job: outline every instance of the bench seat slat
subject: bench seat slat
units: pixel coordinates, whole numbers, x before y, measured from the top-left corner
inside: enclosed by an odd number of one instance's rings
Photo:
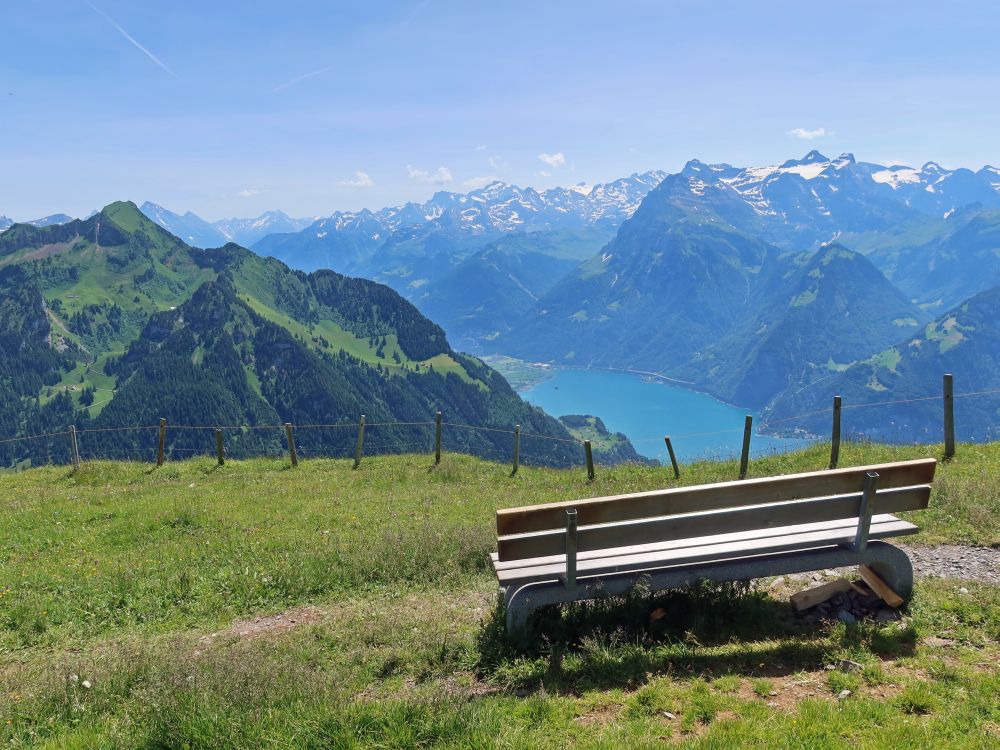
[[[755,529],[746,531],[699,536],[674,540],[594,550],[578,554],[578,560],[593,560],[625,554],[635,554],[649,552],[667,552],[692,547],[705,547],[749,540],[754,540],[764,543],[772,537],[819,531],[840,532],[846,537],[855,533],[857,525],[856,519],[839,519],[841,520],[808,523],[765,529]],[[490,557],[495,571],[504,571],[550,564],[565,564],[565,554],[500,561],[496,552],[491,552]],[[873,516],[873,523],[882,523],[901,520],[890,514],[883,514],[878,516]]]
[[[928,484],[932,483],[937,463],[935,459],[930,458],[884,464],[683,487],[498,510],[496,514],[498,536],[558,529],[565,527],[565,510],[572,507],[578,511],[578,526],[598,524],[775,502],[784,502],[811,497],[838,495],[861,490],[866,473],[873,470],[879,474],[878,490]]]
[[[746,539],[724,543],[708,543],[676,549],[634,552],[627,548],[614,549],[615,555],[577,560],[577,572],[579,576],[609,575],[659,567],[685,566],[742,557],[763,555],[846,543],[853,539],[854,527],[839,526],[823,530],[786,533],[762,539]],[[498,583],[503,587],[542,580],[557,580],[565,574],[565,559],[561,561],[540,563],[536,565],[497,570]],[[887,538],[916,533],[917,526],[890,516],[880,515],[872,520],[870,538]]]
[[[579,527],[577,534],[578,552],[650,543],[714,534],[780,527],[806,523],[854,518],[856,526],[863,493],[855,492],[850,494],[723,510],[719,510]],[[498,537],[497,553],[501,561],[558,554],[565,552],[565,531],[561,530],[511,535]],[[929,485],[886,490],[878,493],[873,500],[873,513],[882,514],[927,508],[931,490]]]

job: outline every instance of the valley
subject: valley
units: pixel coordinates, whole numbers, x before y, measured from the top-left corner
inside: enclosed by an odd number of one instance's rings
[[[147,202],[135,213],[117,204],[83,222],[58,216],[8,228],[0,234],[0,267],[27,267],[46,301],[50,340],[66,362],[38,393],[39,409],[80,410],[97,421],[116,395],[114,369],[155,314],[166,314],[184,304],[201,284],[231,276],[234,301],[321,357],[337,352],[387,378],[407,381],[422,371],[490,393],[462,350],[501,364],[519,390],[536,381],[541,371],[518,361],[587,370],[603,368],[657,373],[775,424],[776,437],[825,434],[825,423],[796,416],[827,408],[835,392],[856,406],[937,394],[942,372],[955,372],[962,391],[980,395],[963,405],[962,438],[991,439],[1000,420],[997,289],[1000,285],[1000,184],[997,168],[946,169],[930,161],[918,169],[859,162],[849,153],[833,159],[813,150],[803,158],[768,167],[737,167],[691,160],[676,174],[652,171],[601,184],[538,191],[495,182],[464,194],[439,191],[426,202],[298,220],[273,210],[254,219],[204,220],[191,212],[179,214]],[[325,268],[389,286],[442,328],[439,343],[412,357],[391,326],[358,324],[316,298],[316,281],[303,281],[298,270],[323,278]],[[852,414],[851,434],[903,441],[932,439],[941,421],[932,404],[902,405]],[[548,403],[553,414],[595,414],[613,426],[635,403],[623,388],[621,404]],[[133,235],[146,219],[164,232],[151,255],[149,226]],[[122,243],[126,254],[96,262],[107,243]],[[255,256],[225,243],[235,237],[252,246]],[[639,452],[655,458],[661,454],[659,439]],[[544,384],[524,393],[549,393]]]
[[[15,750],[606,750],[673,747],[694,750],[1000,750],[1000,97],[1000,4],[664,2],[248,2],[4,2],[0,100],[0,748]]]

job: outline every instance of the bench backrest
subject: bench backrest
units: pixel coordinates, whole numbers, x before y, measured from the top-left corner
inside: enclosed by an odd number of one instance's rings
[[[498,560],[505,561],[564,554],[566,550],[567,510],[576,509],[577,548],[580,552],[717,534],[858,517],[865,513],[883,514],[926,508],[937,462],[934,458],[704,485],[497,510]],[[875,492],[866,509],[862,505],[862,487],[870,472],[878,473]]]

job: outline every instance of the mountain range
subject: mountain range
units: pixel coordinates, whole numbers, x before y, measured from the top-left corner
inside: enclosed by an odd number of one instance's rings
[[[142,213],[172,234],[182,239],[189,245],[200,248],[217,247],[231,242],[248,247],[270,234],[292,232],[305,228],[315,220],[303,218],[295,219],[278,210],[268,211],[255,218],[234,218],[209,222],[189,211],[181,215],[148,201],[139,206]]]
[[[70,222],[73,218],[65,214],[54,214],[44,217],[24,222],[23,223],[38,227],[48,226]],[[3,215],[0,215],[0,231],[1,233],[15,224],[13,220]]]
[[[489,344],[500,354],[567,365],[636,368],[680,378],[723,399],[763,411],[765,419],[788,419],[789,409],[811,411],[828,406],[828,387],[855,386],[850,392],[857,402],[883,400],[888,387],[901,400],[926,389],[926,381],[911,377],[890,377],[885,385],[861,374],[901,357],[903,373],[909,360],[937,368],[924,376],[940,384],[941,368],[963,373],[965,388],[979,392],[1000,386],[1000,349],[990,349],[1000,322],[1000,308],[986,314],[1000,279],[1000,185],[994,168],[948,171],[929,163],[919,170],[858,163],[849,153],[833,160],[815,152],[775,167],[747,168],[689,162],[681,172],[666,177],[600,252],[570,272]],[[966,304],[981,312],[948,347],[924,346],[940,356],[914,358],[921,342],[961,323]],[[998,397],[983,396],[978,417],[964,422],[972,437],[987,434]],[[914,431],[939,429],[940,419],[919,423],[906,422]],[[905,406],[885,411],[897,425]]]
[[[70,423],[82,430],[81,451],[88,454],[151,458],[150,432],[123,428],[154,424],[161,416],[178,425],[275,425],[274,430],[227,429],[227,447],[234,456],[281,450],[282,422],[333,426],[296,432],[302,453],[346,455],[353,445],[356,421],[363,412],[373,424],[368,443],[371,452],[429,448],[432,433],[426,425],[386,426],[388,422],[425,423],[440,409],[450,421],[481,429],[448,429],[444,447],[491,456],[510,453],[510,436],[496,431],[521,424],[525,432],[570,438],[564,425],[521,400],[498,374],[478,360],[452,351],[442,330],[386,286],[324,270],[305,274],[231,243],[211,251],[194,248],[150,220],[130,202],[111,204],[90,218],[44,227],[18,223],[0,235],[0,428],[6,437],[63,432]],[[64,435],[0,445],[0,462],[7,466],[66,459],[69,447]],[[535,440],[525,461],[563,465],[579,460],[580,447],[569,442]],[[170,430],[167,450],[179,455],[210,450],[210,431]]]
[[[997,353],[989,349],[1000,315],[988,315],[1000,277],[1000,169],[947,169],[931,161],[918,168],[859,162],[849,153],[831,159],[813,150],[801,158],[770,166],[748,167],[690,161],[678,173],[649,172],[591,187],[583,185],[540,191],[495,182],[464,194],[439,191],[427,201],[369,211],[341,212],[313,221],[270,212],[257,219],[205,222],[190,212],[180,216],[147,202],[141,212],[191,245],[221,245],[233,237],[304,272],[327,268],[387,284],[414,304],[464,350],[567,365],[643,369],[679,378],[725,400],[762,410],[765,418],[790,423],[791,410],[826,406],[829,388],[840,387],[860,401],[878,399],[885,388],[904,397],[928,387],[912,374],[920,364],[970,373],[966,388],[988,389],[997,384]],[[991,430],[989,398],[975,422],[978,436]],[[16,226],[0,238],[28,230]]]

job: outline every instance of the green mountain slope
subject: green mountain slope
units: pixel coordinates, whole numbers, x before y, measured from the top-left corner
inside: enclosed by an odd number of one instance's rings
[[[955,373],[955,393],[977,393],[981,395],[956,399],[956,430],[960,439],[986,440],[996,438],[1000,424],[1000,393],[982,393],[1000,389],[1000,287],[995,287],[971,298],[924,327],[922,331],[826,380],[821,380],[801,389],[790,390],[776,400],[765,416],[767,421],[783,420],[782,429],[799,429],[823,435],[829,430],[829,414],[801,419],[788,419],[793,416],[830,407],[833,395],[841,395],[845,406],[843,428],[847,434],[887,440],[941,440],[942,431],[942,389],[942,373]],[[863,405],[904,399],[908,401],[864,408],[852,408]]]
[[[527,360],[642,369],[677,377],[730,402],[760,409],[788,390],[833,377],[850,364],[862,361],[919,329],[930,317],[888,281],[870,260],[833,242],[806,253],[782,251],[755,236],[762,217],[720,184],[692,184],[695,177],[680,175],[668,178],[650,194],[607,247],[545,293],[522,323],[494,343],[495,350]]]
[[[496,350],[525,359],[584,365],[630,366],[652,369],[680,366],[710,342],[760,306],[753,290],[768,285],[778,266],[778,250],[716,221],[693,218],[679,218],[668,208],[666,216],[643,205],[609,245],[561,281],[538,302],[522,325],[496,342]]]
[[[198,285],[216,276],[209,253],[193,249],[149,220],[132,203],[114,203],[89,219],[48,227],[17,225],[0,235],[0,267],[17,265],[25,269],[47,300],[52,321],[58,335],[88,351],[123,349],[125,344],[137,336],[151,311],[167,309],[186,300]]]
[[[439,408],[451,421],[496,428],[520,423],[526,431],[569,438],[562,424],[520,400],[501,377],[477,360],[453,353],[440,327],[425,318],[390,288],[326,271],[306,275],[234,245],[207,251],[192,249],[143,216],[132,203],[117,203],[88,220],[50,228],[14,227],[0,237],[0,281],[19,291],[0,304],[0,373],[6,394],[1,415],[7,436],[65,430],[67,423],[94,430],[155,423],[161,416],[178,425],[304,424],[353,424],[362,412],[373,422],[428,421]],[[69,441],[58,438],[13,444],[0,457],[6,464],[64,458]],[[88,432],[84,442],[88,450],[150,450],[149,432]],[[509,449],[509,436],[487,431],[455,431],[450,447],[484,454]],[[336,452],[353,443],[353,430],[300,431],[297,439],[306,450]],[[226,441],[235,454],[279,447],[283,435],[276,430],[235,432]],[[427,428],[396,431],[373,429],[369,446],[374,451],[407,448],[414,440],[430,441]],[[578,445],[539,440],[532,461],[562,465],[577,459]],[[170,450],[207,450],[211,434],[188,430],[170,430]]]
[[[681,378],[703,382],[726,401],[760,407],[789,388],[799,388],[811,382],[829,378],[857,359],[892,345],[909,332],[915,332],[926,317],[864,257],[833,243],[813,253],[803,253],[787,257],[789,264],[781,289],[758,313],[736,324],[733,331],[694,356],[690,365],[676,370]]]
[[[539,298],[584,260],[592,256],[611,236],[607,230],[595,227],[581,230],[559,230],[507,234],[459,263],[443,277],[422,287],[412,298],[422,312],[440,323],[457,345],[472,351],[480,350],[498,336],[509,331],[537,302]]]
[[[890,244],[872,251],[872,261],[885,268],[887,275],[901,289],[928,309],[937,310],[947,309],[972,296],[993,286],[1000,277],[1000,211],[985,211],[974,208],[950,216],[948,221],[941,222],[935,235],[919,244],[907,245]]]

